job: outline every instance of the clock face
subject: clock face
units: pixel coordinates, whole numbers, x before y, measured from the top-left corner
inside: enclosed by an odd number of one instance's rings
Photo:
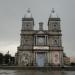
[[[40,37],[38,39],[38,45],[43,45],[44,43],[44,38]]]
[[[39,43],[43,43],[43,38],[39,38]]]

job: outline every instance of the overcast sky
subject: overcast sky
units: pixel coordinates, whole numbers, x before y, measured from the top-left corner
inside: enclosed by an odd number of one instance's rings
[[[62,36],[63,34],[62,39],[64,50],[68,56],[75,56],[75,0],[0,0],[0,52],[3,52],[4,54],[9,50],[12,55],[14,55],[14,54],[17,50],[18,45],[19,47],[20,41],[20,34],[21,26],[22,24],[21,19],[24,15],[26,12],[27,8],[30,8],[35,21],[35,28],[38,27],[38,23],[41,21],[44,22],[44,25],[47,29],[47,24],[50,13],[52,8],[54,8],[56,12],[61,19],[61,22]]]

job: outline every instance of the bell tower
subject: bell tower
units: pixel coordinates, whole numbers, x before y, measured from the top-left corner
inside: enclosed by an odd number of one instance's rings
[[[57,65],[62,65],[63,63],[63,50],[61,38],[62,34],[61,33],[60,23],[60,19],[57,15],[54,9],[52,9],[50,16],[48,20],[48,27],[49,37],[48,35],[49,42],[48,42],[50,49],[50,64]]]
[[[32,58],[31,58],[33,54],[32,55],[33,41],[33,35],[32,37],[33,33],[34,25],[34,20],[31,13],[30,9],[28,9],[26,14],[25,15],[22,19],[22,24],[21,33],[20,46],[18,48],[18,65],[25,66],[30,65],[32,62]]]
[[[23,18],[22,19],[22,30],[33,30],[34,28],[34,20],[31,13],[30,9],[28,8],[27,12]]]
[[[51,31],[56,31],[61,30],[60,27],[60,19],[57,15],[54,9],[52,9],[50,16],[48,20],[48,30]]]

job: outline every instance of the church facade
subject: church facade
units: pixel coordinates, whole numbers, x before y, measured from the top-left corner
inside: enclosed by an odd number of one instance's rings
[[[39,30],[34,30],[34,18],[32,16],[30,9],[28,9],[26,14],[25,15],[22,19],[22,24],[21,33],[20,46],[16,49],[18,49],[17,52],[17,64],[20,66],[37,66],[41,67],[45,66],[56,65],[56,66],[58,65],[62,66],[63,64],[63,50],[61,36],[62,38],[61,30],[60,19],[55,12],[53,8],[48,19],[48,25],[47,23],[48,29],[49,30],[44,30],[43,27],[43,22],[40,22],[39,25]]]

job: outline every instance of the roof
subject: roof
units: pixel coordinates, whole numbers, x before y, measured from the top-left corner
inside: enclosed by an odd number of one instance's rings
[[[25,18],[32,18],[32,14],[30,10],[30,8],[28,8],[26,13],[24,17]]]

